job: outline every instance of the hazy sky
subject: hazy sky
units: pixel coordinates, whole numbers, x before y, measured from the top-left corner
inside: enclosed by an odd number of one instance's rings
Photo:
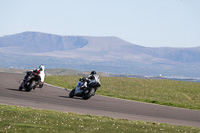
[[[149,47],[191,47],[200,46],[200,0],[0,0],[0,36],[8,35],[28,31],[34,31],[57,34],[58,35],[104,36],[115,36],[132,43]]]

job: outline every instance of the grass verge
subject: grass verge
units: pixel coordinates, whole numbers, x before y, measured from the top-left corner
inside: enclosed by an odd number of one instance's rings
[[[89,115],[85,115],[63,112],[46,110],[42,110],[34,109],[26,107],[21,107],[4,105],[0,105],[0,132],[13,133],[11,132],[19,133],[23,132],[24,133],[51,133],[57,133],[68,132],[66,133],[75,132],[89,132],[102,133],[107,132],[111,133],[134,132],[141,132],[139,133],[148,132],[148,133],[155,132],[161,133],[177,132],[181,132],[190,133],[188,132],[198,133],[200,132],[200,128],[181,126],[175,126],[166,124],[149,122],[134,121],[118,119],[115,119],[107,117],[102,117]]]
[[[191,109],[200,110],[200,83],[192,82],[177,81],[173,80],[159,79],[140,79],[136,78],[114,77],[100,77],[101,82],[102,86],[97,90],[97,94],[101,95],[108,96],[125,99],[145,102],[171,106]],[[47,83],[61,87],[69,89],[73,89],[76,85],[78,80],[79,80],[80,76],[72,76],[68,75],[70,76],[47,76],[45,80]]]

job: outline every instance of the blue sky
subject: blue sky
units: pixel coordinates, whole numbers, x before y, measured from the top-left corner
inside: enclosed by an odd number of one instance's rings
[[[193,47],[200,46],[200,0],[0,0],[0,36],[9,35],[26,31],[34,31],[57,34],[58,35],[102,36],[115,36],[134,44],[150,47]]]

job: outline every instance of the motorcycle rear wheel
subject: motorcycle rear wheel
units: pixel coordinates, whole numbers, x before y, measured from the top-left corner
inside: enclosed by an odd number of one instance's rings
[[[82,99],[86,100],[90,98],[94,95],[95,91],[95,89],[93,88],[91,88],[88,93],[82,95]]]
[[[30,91],[34,88],[35,84],[36,84],[34,80],[32,80],[30,84],[25,88],[25,91],[29,92]]]

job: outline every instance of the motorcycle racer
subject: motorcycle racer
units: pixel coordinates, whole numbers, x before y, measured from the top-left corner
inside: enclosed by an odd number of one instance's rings
[[[96,71],[91,71],[90,76],[89,74],[88,79],[89,81],[94,80],[100,83],[99,76],[100,75],[97,75]]]
[[[45,69],[45,66],[42,64],[41,64],[38,69],[34,70],[34,72],[35,72],[40,76],[41,80],[41,82],[39,84],[39,88],[42,88],[44,83],[45,75],[45,71],[44,73]]]
[[[23,89],[26,82],[29,76],[28,72],[29,73],[34,73],[34,75],[38,77],[39,81],[38,82],[39,88],[42,88],[44,84],[45,74],[44,70],[45,72],[45,66],[44,65],[40,65],[38,69],[27,71],[27,74],[24,78],[24,79],[19,88],[19,90],[22,90]]]
[[[98,82],[99,83],[99,87],[100,85],[99,75],[97,75],[96,71],[91,71],[90,76],[89,74],[88,78],[84,77],[79,80],[76,87],[75,91],[75,95],[79,93],[82,93],[83,90],[81,89],[88,86],[87,85],[88,83],[93,81],[94,82]]]

